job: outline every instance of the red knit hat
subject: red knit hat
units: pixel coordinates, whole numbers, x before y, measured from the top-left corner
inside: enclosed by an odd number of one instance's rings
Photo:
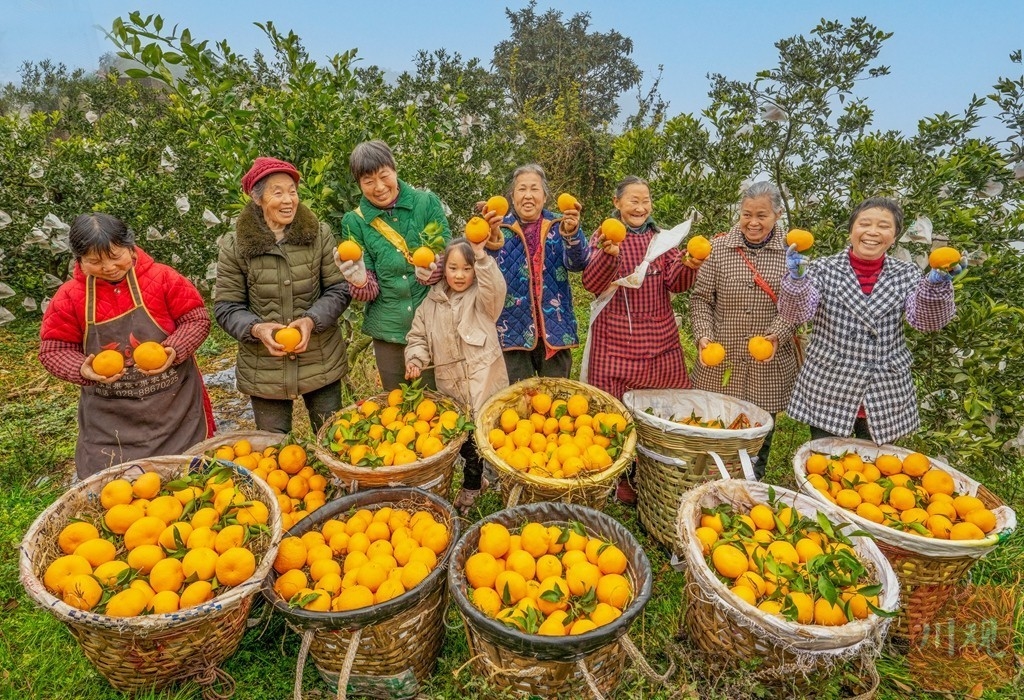
[[[242,190],[246,194],[250,194],[253,188],[260,180],[273,173],[282,172],[289,174],[297,184],[302,176],[293,164],[271,157],[257,157],[249,170],[241,179]]]

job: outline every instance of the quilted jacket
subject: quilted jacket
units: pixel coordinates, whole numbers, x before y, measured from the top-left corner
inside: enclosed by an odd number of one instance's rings
[[[541,279],[536,281],[531,273],[526,240],[515,214],[509,214],[501,224],[505,242],[500,249],[486,251],[494,257],[506,281],[508,289],[504,309],[496,325],[503,350],[533,350],[541,334],[549,351],[575,347],[579,343],[577,322],[574,312],[568,272],[583,272],[589,257],[589,249],[581,226],[574,234],[569,245],[560,233],[560,218],[544,209],[540,235],[544,246],[540,263]],[[540,296],[541,318],[536,318],[534,299],[539,290]]]
[[[217,321],[239,344],[236,379],[239,392],[271,399],[294,398],[339,380],[345,369],[344,345],[337,322],[350,300],[349,288],[333,260],[335,241],[329,229],[321,225],[313,213],[301,203],[294,221],[286,229],[285,237],[279,243],[267,226],[260,208],[251,201],[240,214],[235,234],[222,238],[218,256],[214,311]],[[272,321],[286,325],[303,316],[313,318],[315,326],[306,351],[300,354],[274,358],[261,342],[251,335],[251,329],[257,322]]]

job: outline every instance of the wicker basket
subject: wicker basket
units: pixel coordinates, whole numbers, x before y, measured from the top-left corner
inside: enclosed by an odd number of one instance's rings
[[[489,430],[499,426],[501,413],[508,408],[515,409],[520,415],[529,414],[529,398],[539,392],[545,392],[556,398],[564,399],[577,393],[588,397],[592,411],[611,412],[629,417],[625,407],[611,395],[587,384],[563,378],[535,377],[518,382],[490,398],[481,410],[476,421],[475,439],[480,456],[494,466],[501,486],[506,507],[512,507],[520,503],[553,502],[575,503],[601,509],[617,482],[617,477],[632,463],[637,438],[631,420],[627,426],[627,436],[619,455],[609,467],[601,471],[566,479],[559,479],[532,475],[516,470],[497,455],[488,438]]]
[[[918,639],[976,561],[990,552],[1016,528],[1016,514],[999,498],[981,484],[936,458],[930,458],[933,464],[951,474],[957,491],[977,496],[997,517],[997,529],[985,539],[953,541],[922,537],[873,522],[845,509],[837,509],[840,515],[871,535],[896,572],[903,591],[903,613],[893,626],[892,635],[899,639]],[[806,442],[795,454],[793,462],[796,479],[802,491],[818,502],[828,502],[808,480],[805,465],[811,453],[840,454],[847,451],[856,452],[871,462],[880,454],[895,454],[902,459],[912,452],[907,449],[860,440],[827,438]]]
[[[324,423],[317,435],[314,451],[318,459],[326,465],[350,494],[360,490],[401,486],[419,487],[437,494],[444,499],[448,498],[451,486],[454,464],[462,445],[467,438],[467,434],[463,433],[447,443],[441,451],[428,458],[398,466],[363,467],[344,462],[326,446],[329,442],[328,432],[339,414],[358,409],[358,403],[347,407]],[[458,405],[452,398],[426,390],[423,395],[437,402]],[[383,392],[371,399],[386,407],[388,394]]]
[[[691,491],[681,503],[677,523],[687,562],[686,577],[687,604],[683,610],[682,627],[696,646],[710,657],[730,665],[757,662],[759,676],[767,681],[794,681],[799,673],[805,685],[831,671],[839,662],[855,659],[872,668],[889,625],[889,619],[874,615],[839,626],[825,626],[798,624],[764,612],[737,597],[718,578],[705,561],[700,541],[695,534],[704,508],[712,508],[725,502],[744,510],[757,503],[768,501],[769,489],[773,489],[778,502],[793,507],[808,518],[822,512],[835,523],[839,520],[834,510],[795,492],[754,482],[729,479],[710,482]],[[852,537],[851,541],[859,558],[882,586],[878,608],[888,611],[896,610],[899,603],[899,584],[892,569],[876,545],[868,537]]]
[[[89,659],[114,688],[128,693],[160,688],[191,679],[209,687],[218,682],[233,688],[233,681],[218,666],[234,653],[245,631],[248,611],[274,561],[281,534],[281,513],[271,489],[244,469],[229,463],[195,459],[191,456],[177,455],[138,460],[106,469],[73,487],[39,516],[27,532],[20,550],[20,580],[31,598],[69,627]],[[215,464],[235,469],[234,482],[249,499],[263,501],[269,512],[268,525],[270,532],[248,543],[259,563],[251,578],[204,604],[172,613],[124,618],[114,618],[72,608],[51,594],[42,583],[42,572],[60,553],[56,537],[71,518],[86,515],[99,517],[103,510],[98,498],[104,484],[120,477],[132,481],[146,471],[158,472],[165,481],[189,472],[204,471]]]
[[[722,394],[692,390],[640,390],[625,393],[623,400],[636,419],[638,435],[636,484],[638,496],[638,515],[645,528],[662,544],[675,554],[683,552],[677,535],[676,520],[680,500],[691,489],[710,480],[721,478],[723,468],[733,479],[754,478],[748,455],[757,453],[773,425],[772,416],[755,405]],[[682,425],[669,420],[672,416],[694,412],[704,416],[719,417],[729,422],[743,412],[754,422],[762,423],[760,427],[743,430],[721,430]]]
[[[232,445],[243,439],[249,441],[255,451],[262,451],[268,447],[282,443],[288,438],[286,434],[255,430],[239,430],[221,434],[195,444],[183,452],[190,455],[202,455],[213,452],[219,447],[226,445]]]
[[[290,608],[274,591],[275,572],[264,582],[263,595],[288,621],[290,627],[303,636],[297,667],[294,698],[301,698],[302,677],[308,651],[324,681],[336,688],[340,699],[348,693],[394,698],[414,697],[435,666],[444,637],[444,616],[448,602],[446,566],[459,536],[459,521],[451,505],[433,493],[420,488],[368,489],[336,500],[300,521],[289,534],[299,536],[320,528],[328,519],[363,508],[373,511],[386,507],[431,511],[437,521],[448,526],[451,536],[448,547],[438,558],[438,564],[423,581],[412,590],[387,602],[354,611],[323,613]]]
[[[613,518],[590,508],[567,503],[537,503],[523,505],[497,512],[474,524],[456,545],[448,572],[449,588],[463,618],[469,646],[470,664],[477,674],[486,677],[499,688],[542,698],[583,697],[586,687],[598,700],[615,689],[629,656],[638,662],[643,672],[657,682],[664,683],[674,670],[660,676],[653,671],[628,637],[629,625],[642,611],[651,595],[652,575],[648,559],[630,532]],[[464,571],[466,562],[477,550],[481,526],[497,522],[512,530],[529,521],[535,521],[550,525],[576,521],[581,522],[589,535],[603,537],[620,547],[629,560],[626,574],[636,595],[617,620],[584,634],[557,638],[527,634],[486,616],[469,599],[469,587]]]

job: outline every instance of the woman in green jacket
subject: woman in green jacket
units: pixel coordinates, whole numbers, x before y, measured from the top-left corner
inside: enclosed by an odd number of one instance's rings
[[[242,190],[253,197],[240,214],[234,236],[225,236],[219,248],[214,310],[217,322],[239,342],[236,376],[238,391],[250,395],[257,429],[283,433],[291,432],[293,401],[301,395],[309,412],[313,432],[317,432],[325,420],[340,409],[340,382],[345,366],[344,346],[337,322],[351,300],[347,284],[334,263],[335,240],[328,227],[322,226],[313,213],[299,202],[296,186],[301,176],[295,166],[279,159],[260,157],[242,179]],[[298,342],[277,334],[286,327],[298,330]]]
[[[398,178],[394,157],[389,147],[382,140],[359,143],[350,155],[350,171],[363,192],[359,206],[343,216],[342,223],[343,236],[356,242],[364,252],[359,261],[337,261],[340,269],[351,286],[352,298],[365,303],[362,331],[373,339],[374,353],[383,388],[390,391],[405,380],[405,344],[416,309],[425,298],[431,285],[440,279],[440,270],[435,262],[428,268],[413,266],[411,252],[425,245],[437,250],[443,249],[452,236],[440,199],[432,192],[415,189]],[[421,374],[427,386],[434,387],[433,370]]]

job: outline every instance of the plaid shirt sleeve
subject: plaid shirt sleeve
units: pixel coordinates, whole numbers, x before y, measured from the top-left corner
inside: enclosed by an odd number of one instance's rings
[[[618,277],[619,256],[611,255],[603,251],[594,249],[582,274],[582,281],[584,288],[594,294],[599,295],[605,291],[614,279]]]
[[[946,281],[934,283],[922,278],[916,287],[907,298],[905,305],[906,321],[914,328],[923,332],[929,332],[939,330],[948,324],[955,313],[954,291],[951,281]]]
[[[41,362],[47,370],[57,378],[82,386],[90,386],[94,383],[81,376],[81,368],[85,361],[86,356],[80,343],[51,339],[42,339],[38,356]]]
[[[379,295],[379,284],[373,271],[367,270],[367,283],[360,288],[350,284],[352,299],[357,301],[366,302],[372,301]]]
[[[788,272],[782,276],[778,305],[780,318],[794,326],[807,322],[814,316],[820,300],[820,294],[807,274],[798,279],[794,279]]]
[[[696,275],[696,271],[689,267],[683,264],[681,250],[677,248],[667,252],[664,257],[664,277],[667,282],[667,286],[670,292],[675,293],[680,293],[688,289],[693,285]]]
[[[174,332],[169,335],[162,345],[174,347],[176,357],[173,366],[179,365],[191,358],[208,335],[211,323],[206,307],[202,306],[186,312],[175,321],[177,326]]]

